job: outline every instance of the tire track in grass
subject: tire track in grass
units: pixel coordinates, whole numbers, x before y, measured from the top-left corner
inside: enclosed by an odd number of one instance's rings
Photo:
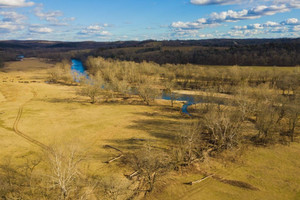
[[[27,103],[33,99],[33,98],[37,96],[37,93],[34,91],[32,91],[33,95],[33,97],[29,100],[23,104],[19,107],[18,113],[13,125],[13,129],[16,134],[33,144],[34,144],[47,151],[53,153],[53,150],[48,146],[36,140],[25,134],[18,129],[18,125],[22,116],[24,107],[26,103]]]

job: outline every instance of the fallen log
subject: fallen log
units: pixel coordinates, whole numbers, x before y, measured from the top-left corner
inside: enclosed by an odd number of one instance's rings
[[[128,175],[125,175],[126,178],[131,179],[135,176],[139,174],[139,171],[136,171]]]
[[[123,153],[120,149],[117,148],[110,145],[105,145],[102,147],[106,148],[110,148],[120,152]]]
[[[184,183],[185,184],[189,185],[193,185],[197,183],[199,183],[213,176],[214,175],[211,175],[207,176],[201,179],[195,181]]]
[[[105,162],[104,163],[108,164],[114,161],[119,159],[125,155],[122,154],[118,156]]]

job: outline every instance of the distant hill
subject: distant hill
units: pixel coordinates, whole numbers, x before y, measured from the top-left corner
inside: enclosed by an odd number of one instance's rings
[[[282,39],[219,39],[197,40],[174,40],[158,41],[154,40],[138,41],[97,42],[90,41],[80,42],[44,41],[22,41],[18,40],[0,41],[0,57],[4,60],[10,60],[14,59],[16,55],[21,54],[27,57],[32,56],[49,58],[55,60],[72,57],[79,57],[83,59],[89,55],[124,60],[140,62],[145,60],[156,62],[160,64],[170,63],[179,64],[189,63],[207,65],[254,65],[271,66],[275,65],[282,66],[289,66],[300,65],[300,38],[290,39],[284,38]]]

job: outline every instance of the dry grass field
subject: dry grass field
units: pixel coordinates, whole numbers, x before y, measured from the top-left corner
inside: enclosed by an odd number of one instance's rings
[[[18,113],[19,108],[23,106],[23,112],[18,125],[19,130],[30,137],[48,146],[54,145],[75,144],[80,146],[80,148],[89,159],[90,164],[96,167],[103,167],[103,162],[114,156],[116,152],[103,148],[104,145],[112,145],[123,150],[127,150],[134,149],[136,145],[142,145],[135,141],[136,138],[148,139],[156,145],[161,145],[166,143],[172,136],[176,127],[171,130],[172,126],[177,126],[179,108],[175,111],[167,111],[161,112],[167,102],[162,102],[156,106],[150,106],[131,104],[125,102],[121,103],[109,103],[103,102],[93,105],[88,102],[88,99],[76,95],[76,86],[67,86],[56,84],[51,84],[45,83],[47,76],[47,71],[53,65],[36,60],[29,60],[21,62],[15,62],[9,63],[0,74],[0,105],[0,142],[2,147],[0,157],[3,158],[10,156],[14,158],[21,158],[25,155],[32,151],[41,151],[39,147],[14,133],[12,129]],[[19,159],[18,162],[23,162]]]
[[[108,164],[102,163],[119,154],[113,150],[104,148],[103,145],[110,145],[120,149],[125,152],[134,150],[145,143],[160,147],[166,147],[174,137],[175,132],[180,129],[181,122],[186,119],[180,112],[180,106],[179,102],[173,110],[168,107],[169,103],[158,99],[154,105],[147,106],[140,103],[120,102],[109,102],[101,101],[95,104],[90,104],[86,98],[76,95],[76,86],[53,84],[46,84],[47,72],[53,65],[37,59],[25,59],[24,61],[7,63],[0,73],[0,163],[8,159],[13,163],[18,164],[25,162],[29,155],[41,154],[42,148],[27,138],[31,138],[46,146],[63,146],[68,144],[77,145],[85,158],[86,169],[100,175],[109,175],[114,174],[120,177],[129,172],[125,169],[120,169],[116,163]],[[216,159],[211,159],[191,172],[170,173],[158,184],[159,186],[147,199],[187,199],[191,200],[210,199],[220,200],[233,199],[264,199],[268,200],[283,199],[300,199],[300,143],[293,143],[289,146],[278,145],[266,148],[258,147],[250,147],[244,152],[244,156],[233,162],[226,162]],[[250,190],[231,185],[212,178],[191,186],[183,183],[203,178],[203,171],[217,175],[225,179],[243,181],[255,186],[258,190]],[[15,132],[14,127],[18,115],[17,129],[28,137],[23,137]]]

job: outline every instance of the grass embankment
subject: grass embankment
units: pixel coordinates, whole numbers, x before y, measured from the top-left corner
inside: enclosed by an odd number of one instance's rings
[[[105,175],[117,174],[122,177],[126,170],[120,168],[114,163],[109,165],[102,163],[119,154],[113,150],[104,149],[103,145],[111,145],[125,151],[132,151],[146,143],[157,146],[167,146],[172,140],[175,134],[180,128],[180,122],[185,119],[180,115],[179,108],[171,109],[167,106],[170,102],[162,101],[152,106],[141,105],[124,102],[107,103],[103,102],[93,105],[86,99],[75,94],[76,86],[67,86],[45,83],[47,70],[53,66],[36,59],[26,60],[22,62],[11,62],[0,73],[0,144],[1,148],[0,159],[2,161],[10,157],[13,163],[20,164],[26,161],[28,155],[42,151],[39,147],[14,133],[13,126],[20,106],[24,105],[23,112],[18,126],[19,130],[34,139],[46,145],[76,143],[84,153],[89,170],[100,175]],[[292,199],[300,199],[300,146],[297,142],[289,146],[283,146],[279,145],[268,148],[253,148],[249,150],[235,163],[223,163],[219,160],[211,159],[204,164],[199,166],[199,171],[185,172],[180,175],[174,172],[166,176],[163,183],[157,183],[163,187],[152,194],[148,199]],[[242,181],[251,184],[260,190],[254,191],[245,189],[223,183],[215,179],[211,178],[193,186],[185,185],[183,183],[203,178],[203,171],[215,174],[226,179]]]

